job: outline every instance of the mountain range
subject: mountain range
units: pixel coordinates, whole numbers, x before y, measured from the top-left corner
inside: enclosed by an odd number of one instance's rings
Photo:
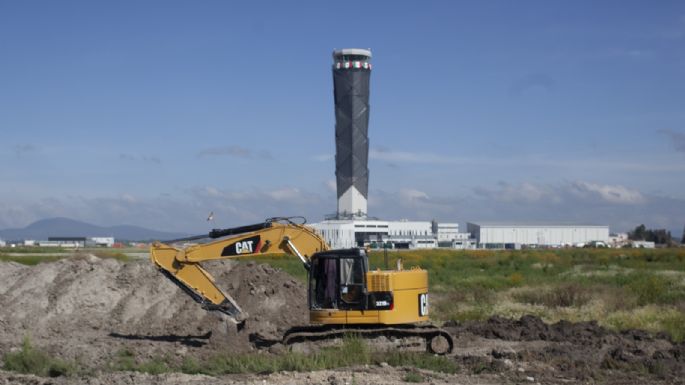
[[[158,231],[137,226],[125,225],[121,225],[105,227],[91,224],[67,218],[58,217],[40,220],[33,223],[23,228],[13,228],[0,230],[0,239],[7,240],[23,240],[27,239],[36,240],[46,240],[50,237],[113,237],[117,240],[139,241],[148,240],[165,240],[187,236],[188,234]]]

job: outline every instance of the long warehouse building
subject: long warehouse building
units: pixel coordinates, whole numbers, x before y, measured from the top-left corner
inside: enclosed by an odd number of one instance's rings
[[[581,246],[593,242],[602,242],[607,243],[609,239],[609,227],[604,225],[586,225],[534,224],[488,223],[480,222],[478,223],[467,223],[467,230],[476,241],[479,248],[506,248],[531,245],[552,247],[573,246]]]

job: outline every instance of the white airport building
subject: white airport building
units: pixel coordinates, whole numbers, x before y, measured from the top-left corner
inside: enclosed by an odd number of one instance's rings
[[[114,237],[49,237],[47,241],[43,240],[40,241],[28,240],[23,241],[25,246],[34,246],[38,245],[42,247],[56,247],[69,248],[92,247],[112,247],[114,244]]]
[[[110,248],[114,246],[115,241],[114,237],[90,237],[86,244],[90,246],[91,245],[97,246],[100,247],[106,247]]]
[[[571,246],[580,247],[588,244],[600,242],[607,244],[609,240],[609,227],[604,225],[587,225],[537,224],[493,223],[479,222],[477,223],[467,223],[467,231],[475,238],[479,248],[516,248],[528,246],[557,247]]]
[[[330,219],[319,223],[315,223],[311,225],[326,241],[334,249],[343,248],[362,247],[400,249],[422,249],[444,247],[463,249],[475,247],[475,240],[471,239],[467,233],[460,233],[458,223],[439,223],[435,221],[410,221],[406,220],[394,221],[387,221],[371,219]]]

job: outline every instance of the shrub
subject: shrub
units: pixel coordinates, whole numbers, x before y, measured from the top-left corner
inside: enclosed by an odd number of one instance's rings
[[[403,366],[452,374],[457,372],[458,368],[456,362],[447,357],[415,352],[389,352],[387,353],[379,353],[374,360],[376,364],[383,362],[387,362],[389,365],[398,367]]]
[[[447,314],[446,318],[450,320],[459,322],[470,321],[479,321],[484,320],[488,318],[492,315],[493,310],[491,306],[481,305],[475,305],[477,306],[470,307],[460,310],[453,311]]]
[[[592,296],[592,290],[578,283],[564,283],[550,289],[532,288],[514,294],[514,298],[518,301],[523,303],[527,303],[535,305],[543,305],[549,307],[579,307],[589,302]]]
[[[639,305],[657,304],[672,304],[684,297],[683,290],[671,278],[650,273],[635,273],[628,275],[627,285],[634,293],[637,296]]]
[[[424,381],[424,379],[422,375],[415,371],[410,371],[404,376],[403,380],[406,382],[415,383],[419,383]]]
[[[510,282],[513,286],[518,286],[523,283],[524,279],[524,276],[520,273],[516,272],[512,274],[511,274],[509,278]]]
[[[65,376],[75,374],[76,370],[76,366],[71,363],[50,357],[47,353],[35,348],[31,345],[29,337],[25,337],[23,341],[21,350],[16,352],[12,352],[5,354],[3,368],[5,370],[37,375],[45,377],[46,376],[52,377]]]
[[[674,341],[681,342],[685,340],[685,314],[679,311],[675,314],[669,316],[665,318],[662,322],[662,326],[663,330],[670,334]]]

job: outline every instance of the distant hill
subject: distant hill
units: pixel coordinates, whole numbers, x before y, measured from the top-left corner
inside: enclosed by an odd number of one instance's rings
[[[0,230],[0,239],[7,240],[20,240],[24,239],[39,240],[46,240],[50,237],[113,237],[117,240],[142,241],[145,240],[165,240],[183,237],[188,234],[157,231],[137,226],[123,225],[104,227],[66,218],[51,218],[37,221],[24,228],[16,229],[8,229]]]

